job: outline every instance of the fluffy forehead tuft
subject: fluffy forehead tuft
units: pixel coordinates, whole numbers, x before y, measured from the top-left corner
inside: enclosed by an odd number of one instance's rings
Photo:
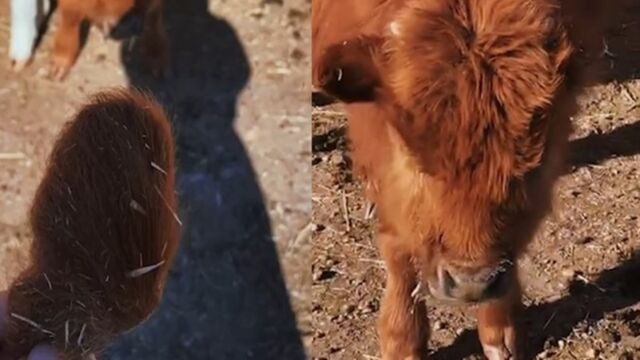
[[[408,112],[409,116],[398,117],[397,124],[427,172],[444,177],[448,182],[463,178],[472,184],[476,180],[489,184],[488,194],[497,199],[505,196],[511,179],[521,177],[541,162],[549,109],[564,81],[564,74],[571,52],[555,1],[543,0],[409,0],[388,28],[391,35],[385,45],[387,63],[384,74],[399,105]]]

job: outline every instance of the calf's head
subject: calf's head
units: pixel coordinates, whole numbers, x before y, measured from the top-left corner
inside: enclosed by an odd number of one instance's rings
[[[559,125],[569,122],[559,119],[565,112],[565,76],[571,53],[555,2],[543,0],[518,1],[490,0],[434,0],[430,1],[408,1],[381,37],[361,37],[328,48],[315,66],[315,78],[322,89],[345,102],[373,102],[390,114],[388,121],[400,136],[410,162],[415,165],[407,175],[415,178],[415,191],[419,212],[415,215],[420,226],[419,267],[433,296],[458,302],[477,302],[499,297],[508,292],[515,277],[513,261],[528,241],[549,205],[552,184],[557,175],[551,168],[560,151],[555,144],[565,142],[568,130]]]

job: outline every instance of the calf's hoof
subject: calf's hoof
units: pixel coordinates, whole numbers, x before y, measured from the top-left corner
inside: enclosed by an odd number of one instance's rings
[[[485,355],[488,360],[519,360],[515,353],[510,350],[505,346],[493,346],[487,345],[489,346],[483,346],[483,351]]]
[[[74,62],[64,58],[54,56],[50,65],[48,74],[48,78],[54,81],[60,81],[64,80],[67,76]]]
[[[501,338],[502,341],[494,341],[483,343],[482,344],[483,351],[488,360],[518,360],[519,358],[517,349],[515,329],[512,327],[508,327],[501,330],[500,332],[502,333],[500,337],[493,339],[497,340]]]
[[[23,70],[27,67],[31,60],[30,58],[28,59],[22,60],[18,60],[12,59],[10,65],[11,70],[17,73],[22,71]]]
[[[382,358],[382,360],[423,360],[424,358],[418,355],[414,355],[406,356],[402,357],[401,355],[400,357],[392,355],[384,355]]]
[[[114,28],[117,23],[117,21],[112,19],[108,19],[101,22],[97,24],[97,27],[101,35],[102,42],[105,43],[109,38]]]
[[[423,360],[427,359],[427,349],[426,344],[418,349],[412,344],[401,345],[398,343],[392,344],[383,342],[381,350],[382,354],[382,360]]]

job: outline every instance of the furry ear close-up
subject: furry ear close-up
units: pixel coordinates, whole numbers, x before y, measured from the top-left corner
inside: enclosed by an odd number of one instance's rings
[[[9,288],[8,307],[9,318],[3,350],[12,359],[24,356],[38,343],[51,343],[64,359],[81,359],[90,354],[98,355],[117,336],[130,330],[150,317],[159,304],[171,265],[178,247],[180,222],[176,213],[174,146],[170,124],[162,108],[151,97],[121,88],[98,93],[82,106],[70,122],[65,125],[50,154],[46,171],[34,198],[30,218],[34,238],[30,254],[30,265]]]

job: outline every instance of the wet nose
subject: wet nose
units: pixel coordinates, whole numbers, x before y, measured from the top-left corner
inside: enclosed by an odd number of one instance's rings
[[[503,261],[497,265],[485,267],[456,267],[443,264],[438,268],[438,280],[441,290],[446,297],[466,302],[479,302],[497,298],[504,296],[508,291],[512,281],[513,271],[513,267],[511,261]]]

